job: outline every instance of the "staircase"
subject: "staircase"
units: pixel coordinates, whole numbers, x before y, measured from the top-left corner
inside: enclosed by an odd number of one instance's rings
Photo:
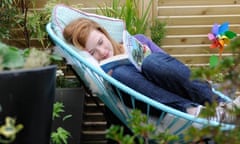
[[[104,104],[95,96],[92,97],[88,95],[85,96],[84,113],[84,118],[82,126],[82,143],[85,144],[106,144],[107,142],[105,136],[107,127],[107,123],[103,112],[104,108]],[[99,105],[99,106],[96,104],[96,100]]]

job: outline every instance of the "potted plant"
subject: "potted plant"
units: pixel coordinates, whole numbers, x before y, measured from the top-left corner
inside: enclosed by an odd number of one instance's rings
[[[51,130],[53,105],[55,93],[56,73],[56,65],[52,65],[52,60],[59,60],[62,58],[51,55],[51,51],[41,51],[34,48],[25,49],[21,49],[11,46],[0,43],[0,104],[1,108],[0,117],[0,126],[6,121],[4,119],[9,116],[15,118],[17,123],[23,124],[23,129],[17,134],[15,142],[17,143],[32,144],[38,144],[49,143]]]
[[[45,24],[49,21],[51,14],[52,8],[55,4],[63,1],[67,4],[66,0],[48,0],[42,9],[43,10],[35,9],[30,10],[30,8],[35,8],[36,2],[38,1],[20,0],[4,0],[0,3],[1,11],[0,9],[1,14],[0,23],[1,27],[0,34],[0,41],[4,41],[5,43],[17,46],[18,48],[33,47],[37,46],[39,50],[40,49],[44,50],[48,49],[52,50],[51,43],[48,38],[45,28]],[[49,103],[55,102],[59,101],[64,103],[66,113],[72,114],[72,118],[63,121],[59,119],[54,119],[53,124],[53,132],[55,135],[55,129],[63,124],[64,124],[63,128],[64,127],[71,132],[71,136],[69,140],[78,139],[73,141],[80,141],[80,130],[82,115],[82,109],[78,107],[83,107],[83,89],[70,86],[71,85],[66,86],[66,80],[62,86],[56,86],[61,88],[56,89],[54,84],[54,94],[56,91],[56,99],[49,99]],[[50,89],[51,84],[51,90],[54,83],[50,83],[42,87],[42,91],[46,90]],[[19,63],[23,62],[23,59],[19,59],[15,54],[16,64],[17,68]],[[34,85],[41,85],[33,78],[28,82]],[[51,77],[53,73],[49,74],[45,74],[56,81],[55,72],[54,73],[54,77]],[[47,66],[43,68],[48,68],[56,70],[56,66]],[[19,80],[15,82],[15,85],[22,85],[22,82],[17,82],[21,80]],[[43,80],[48,78],[46,77],[34,76]],[[43,57],[38,61],[41,62],[47,59]],[[31,87],[25,89],[21,91],[30,91]],[[26,54],[29,52],[24,50],[20,52]],[[45,135],[49,135],[49,131],[47,131]],[[15,42],[12,38],[18,39]],[[78,130],[75,133],[72,129]],[[75,124],[76,122],[76,126],[73,125],[73,120]],[[22,131],[26,129],[25,125]],[[9,112],[5,111],[6,115]],[[37,54],[35,57],[39,57]],[[40,91],[38,95],[41,95]],[[77,104],[76,101],[80,101]],[[35,105],[33,104],[30,102],[31,105]],[[10,67],[6,69],[11,69]],[[70,125],[66,127],[65,125]],[[39,141],[41,143],[45,142]],[[39,70],[37,67],[37,71]],[[49,88],[47,89],[45,87]],[[52,108],[52,103],[51,108]]]
[[[63,110],[61,114],[61,118],[60,116],[54,119],[52,127],[52,131],[54,131],[59,127],[64,129],[70,132],[71,136],[67,139],[67,143],[71,144],[72,143],[80,143],[81,141],[82,124],[83,120],[84,104],[85,96],[85,92],[78,79],[74,78],[70,78],[66,75],[64,74],[63,69],[59,69],[56,73],[56,78],[57,76],[56,83],[56,87],[55,102],[58,103],[62,103],[63,105]]]

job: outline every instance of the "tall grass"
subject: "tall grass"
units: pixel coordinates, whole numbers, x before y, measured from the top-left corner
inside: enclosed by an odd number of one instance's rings
[[[152,0],[150,0],[150,2],[146,4],[144,2],[144,0],[141,0],[142,6],[139,5],[140,1],[140,0],[126,0],[125,3],[120,3],[120,0],[113,0],[112,3],[113,4],[109,7],[105,2],[104,6],[97,6],[99,7],[99,11],[96,12],[99,14],[101,14],[110,17],[118,18],[124,20],[126,25],[126,29],[130,32],[128,33],[132,34],[132,35],[140,33],[145,34],[148,27],[147,28],[148,24],[147,23],[149,19],[151,4],[152,6]],[[146,5],[147,5],[146,9],[144,9],[145,5]]]

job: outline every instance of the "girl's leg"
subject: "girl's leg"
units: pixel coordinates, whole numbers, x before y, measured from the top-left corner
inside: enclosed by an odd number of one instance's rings
[[[186,109],[189,107],[197,106],[197,104],[195,104],[189,100],[185,99],[180,96],[179,96],[160,87],[154,83],[145,78],[143,74],[136,69],[133,65],[122,65],[124,66],[120,66],[114,69],[112,73],[112,77],[118,80],[124,84],[137,91],[157,101],[184,112],[186,112]]]
[[[147,79],[151,81],[160,87],[175,94],[192,101],[200,104],[203,105],[207,102],[212,103],[213,99],[213,93],[209,84],[197,80],[191,81],[190,78],[190,71],[188,67],[173,57],[169,56],[168,54],[160,53],[154,53],[150,55],[144,60],[142,67],[142,71]]]

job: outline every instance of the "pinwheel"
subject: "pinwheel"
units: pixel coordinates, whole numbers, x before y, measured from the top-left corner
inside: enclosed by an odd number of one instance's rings
[[[229,24],[228,22],[224,22],[224,23],[220,25],[216,23],[213,25],[211,33],[208,33],[208,37],[212,42],[211,46],[209,47],[212,48],[219,48],[219,57],[221,58],[223,50],[225,45],[229,44],[230,40],[231,39],[235,37],[236,37],[236,33],[233,32],[229,30]]]

